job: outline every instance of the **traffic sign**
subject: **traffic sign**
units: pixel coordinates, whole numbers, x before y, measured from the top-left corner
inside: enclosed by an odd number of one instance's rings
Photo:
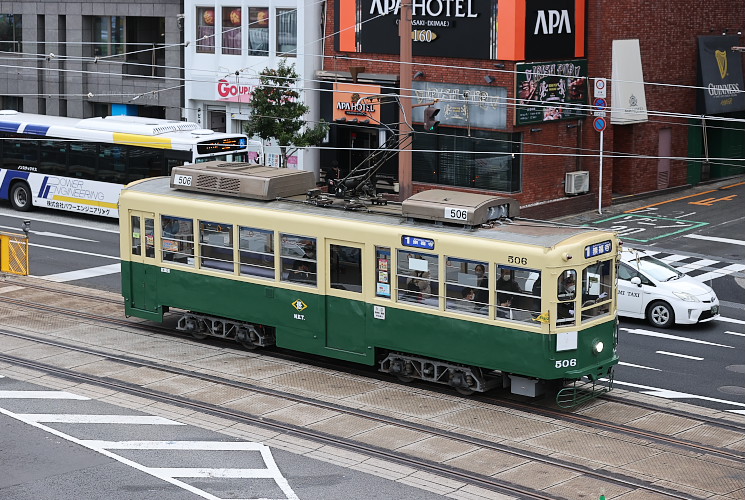
[[[596,117],[593,122],[593,128],[598,132],[602,132],[606,127],[606,119],[603,117]]]
[[[607,83],[606,78],[595,78],[594,81],[594,97],[602,98],[606,98],[606,85]]]
[[[606,99],[598,97],[599,98],[595,98],[593,102],[593,106],[598,110],[602,110],[606,108],[607,107],[607,103]]]

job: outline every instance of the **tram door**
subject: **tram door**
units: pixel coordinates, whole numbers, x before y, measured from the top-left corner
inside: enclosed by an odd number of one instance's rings
[[[355,243],[327,240],[326,254],[328,260],[326,268],[327,291],[326,300],[326,316],[327,320],[326,347],[362,354],[366,352],[365,330],[366,318],[362,289],[362,263],[363,245]]]
[[[131,250],[130,257],[131,264],[130,269],[130,282],[132,302],[130,307],[151,312],[156,308],[155,303],[157,276],[159,269],[155,267],[154,215],[150,213],[138,212],[129,210]]]

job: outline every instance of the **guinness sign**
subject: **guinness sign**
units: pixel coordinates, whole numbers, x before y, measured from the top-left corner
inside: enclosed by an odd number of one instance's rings
[[[704,88],[698,90],[698,112],[704,114],[716,114],[736,112],[745,110],[745,86],[743,82],[743,72],[740,56],[730,49],[739,44],[739,38],[736,34],[728,36],[699,36],[699,86]]]

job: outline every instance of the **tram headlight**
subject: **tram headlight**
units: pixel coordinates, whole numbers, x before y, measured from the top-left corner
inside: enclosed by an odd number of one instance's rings
[[[601,341],[596,341],[593,345],[593,351],[596,355],[602,353],[602,352],[604,348],[604,343]]]

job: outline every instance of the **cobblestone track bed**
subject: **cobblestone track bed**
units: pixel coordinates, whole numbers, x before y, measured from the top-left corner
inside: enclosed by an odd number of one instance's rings
[[[102,327],[100,321],[65,318],[62,312],[41,313],[25,307],[0,308],[0,323],[7,331],[94,349],[99,353],[70,353],[60,346],[39,347],[36,341],[4,336],[2,352],[52,365],[198,401],[303,429],[371,445],[395,454],[422,458],[426,461],[542,492],[549,498],[578,498],[583,491],[591,499],[601,488],[608,499],[628,494],[646,486],[669,498],[745,498],[745,419],[737,415],[722,415],[676,402],[676,410],[684,412],[685,418],[625,404],[626,398],[648,401],[646,396],[618,391],[612,400],[598,400],[567,416],[578,415],[632,427],[637,424],[647,432],[671,435],[712,449],[706,450],[656,442],[653,436],[639,437],[615,430],[596,429],[592,422],[573,421],[524,409],[481,402],[319,368],[249,352],[226,350],[223,346],[143,332],[136,324]],[[59,291],[44,298],[50,305],[71,310],[92,311],[91,301],[96,302],[89,290],[55,284]],[[101,294],[109,306],[96,305],[97,314],[122,318],[116,294]],[[105,359],[112,354],[165,363],[171,368],[137,367],[132,363]],[[38,289],[13,290],[13,300],[37,301]],[[27,369],[2,364],[0,368],[8,376],[24,375]],[[34,382],[86,386],[43,375]],[[225,385],[220,380],[249,383],[250,386]],[[715,423],[695,420],[698,413]],[[4,299],[4,283],[0,281],[0,300]],[[554,463],[540,463],[541,457],[549,457]],[[390,418],[371,421],[373,415]],[[366,413],[353,414],[352,408]],[[284,393],[295,395],[289,401]],[[616,480],[609,483],[603,476]]]

